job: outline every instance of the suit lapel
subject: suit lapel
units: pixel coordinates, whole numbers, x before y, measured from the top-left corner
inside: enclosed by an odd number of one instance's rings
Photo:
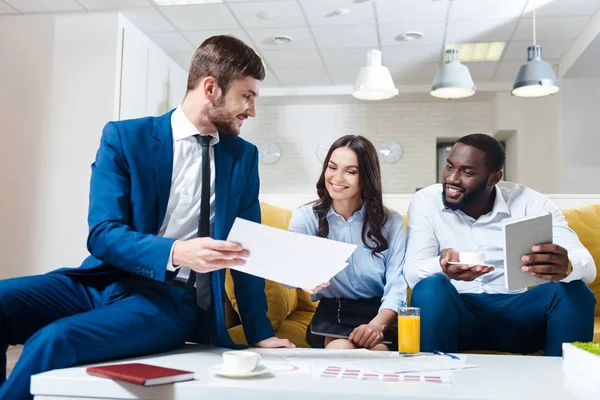
[[[227,202],[229,195],[229,190],[233,169],[233,157],[232,152],[231,139],[224,134],[220,134],[220,141],[214,148],[215,156],[215,210],[214,233],[214,238],[218,240],[225,240],[224,234],[227,217]]]
[[[171,124],[171,117],[173,110],[156,119],[154,125],[153,135],[156,140],[153,144],[154,166],[157,183],[158,199],[158,223],[156,228],[157,233],[163,222],[167,208],[171,185],[173,166],[173,140]]]

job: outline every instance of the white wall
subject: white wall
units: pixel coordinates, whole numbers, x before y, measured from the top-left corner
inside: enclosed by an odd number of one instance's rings
[[[32,16],[30,17],[1,17],[0,22],[0,142],[0,185],[2,192],[0,199],[0,278],[31,273],[36,257],[34,252],[38,217],[37,202],[41,193],[37,185],[42,156],[44,152],[42,139],[48,127],[51,92],[54,18],[46,16]]]
[[[179,105],[184,97],[187,80],[187,71],[184,70],[128,20],[120,14],[119,23],[119,41],[123,56],[122,67],[119,71],[120,77],[119,104],[118,119],[126,119],[137,118],[152,115],[160,115]]]
[[[562,161],[563,165],[562,190],[566,193],[600,193],[600,79],[562,79],[561,84],[562,102],[561,100],[562,114],[561,139],[563,148]]]
[[[383,185],[386,193],[413,193],[417,189],[436,182],[436,137],[457,138],[469,133],[483,132],[492,134],[492,106],[490,102],[472,103],[386,103],[290,105],[258,105],[257,118],[247,121],[242,131],[243,137],[258,145],[267,141],[278,142],[282,152],[281,160],[273,165],[260,164],[261,193],[315,193],[315,185],[322,167],[316,156],[316,148],[321,143],[331,144],[335,139],[346,134],[360,134],[366,136],[378,147],[384,140],[396,140],[403,146],[404,156],[399,162],[392,164],[382,163]]]
[[[0,278],[41,273],[63,266],[78,266],[86,255],[87,219],[90,169],[99,143],[102,128],[107,121],[118,119],[120,114],[132,117],[160,114],[179,103],[185,91],[186,73],[118,13],[97,13],[38,16],[0,17],[0,141],[0,185],[3,194],[0,198]],[[130,57],[138,50],[147,57],[142,60],[149,73],[142,75],[143,90],[135,90],[139,74],[137,57]]]
[[[47,271],[60,266],[77,266],[87,254],[86,242],[90,165],[94,160],[102,129],[106,122],[114,118],[115,87],[117,55],[118,14],[112,13],[59,16],[55,19],[53,57],[51,67],[51,104],[48,110],[49,124],[43,135],[38,138],[43,147],[35,187],[39,190],[36,201],[37,214],[33,263],[31,267],[34,273]]]
[[[435,159],[436,137],[456,138],[475,131],[498,135],[499,139],[507,140],[507,179],[523,184],[545,193],[600,193],[600,158],[596,154],[600,151],[598,130],[600,115],[597,111],[600,100],[600,80],[591,85],[583,82],[561,83],[563,89],[557,95],[544,98],[528,99],[514,97],[507,93],[499,93],[492,102],[373,103],[355,104],[303,104],[259,105],[256,118],[247,122],[242,132],[244,137],[256,144],[272,141],[278,143],[282,150],[281,160],[273,165],[260,164],[261,182],[261,193],[314,193],[321,166],[315,155],[318,143],[329,144],[342,134],[355,133],[366,135],[377,146],[385,140],[397,140],[403,145],[405,154],[402,160],[395,164],[382,163],[385,193],[413,193],[415,189],[435,182]]]
[[[560,158],[561,125],[560,108],[560,94],[543,98],[529,99],[515,97],[501,92],[496,97],[493,104],[493,123],[495,131],[515,131],[508,145],[511,154],[507,164],[510,179],[544,193],[561,193],[560,186],[561,167]],[[516,159],[514,152],[515,148],[517,152]]]

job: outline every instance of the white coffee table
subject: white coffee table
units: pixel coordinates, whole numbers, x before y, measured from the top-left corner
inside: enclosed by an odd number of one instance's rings
[[[209,372],[210,367],[221,362],[221,354],[224,349],[196,346],[179,351],[157,356],[135,359],[155,365],[194,371],[198,380],[149,388],[86,375],[85,366],[52,371],[32,376],[31,390],[36,400],[79,399],[153,399],[194,400],[198,399],[273,400],[347,400],[392,398],[409,399],[470,399],[474,400],[501,399],[542,399],[546,400],[585,399],[600,400],[600,387],[577,376],[564,375],[561,358],[485,355],[469,355],[466,362],[479,365],[479,368],[457,372],[451,384],[352,381],[337,379],[314,378],[309,374],[294,372],[278,372],[257,378],[237,380],[217,377]]]

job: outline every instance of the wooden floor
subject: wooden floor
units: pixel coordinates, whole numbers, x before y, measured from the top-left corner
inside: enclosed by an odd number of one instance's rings
[[[7,352],[7,377],[9,376],[17,361],[21,354],[23,345],[18,345],[20,346],[10,346]]]

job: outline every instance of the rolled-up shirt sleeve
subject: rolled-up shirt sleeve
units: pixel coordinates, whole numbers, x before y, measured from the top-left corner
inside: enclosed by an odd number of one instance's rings
[[[569,282],[577,280],[582,280],[588,284],[594,281],[596,277],[596,268],[594,260],[591,254],[583,245],[576,234],[568,225],[560,209],[549,199],[545,197],[541,205],[540,213],[551,213],[553,221],[553,243],[566,249],[572,266],[572,272],[561,282]]]

